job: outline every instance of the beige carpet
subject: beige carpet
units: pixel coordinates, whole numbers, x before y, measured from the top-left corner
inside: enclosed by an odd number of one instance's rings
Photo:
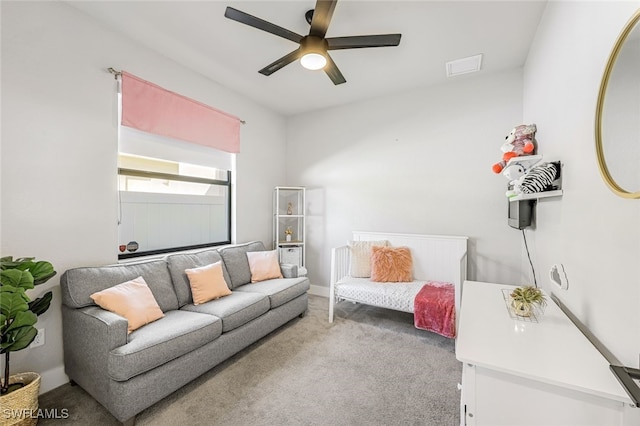
[[[461,365],[455,358],[453,340],[413,328],[413,315],[342,302],[338,307],[336,322],[328,324],[328,299],[310,295],[309,312],[304,318],[295,320],[243,351],[163,400],[139,414],[136,419],[136,425],[422,425],[459,425],[459,393],[456,386],[461,377]],[[69,418],[65,420],[40,420],[39,425],[114,425],[119,424],[105,409],[80,388],[67,384],[40,396],[40,407],[44,409],[68,409]]]

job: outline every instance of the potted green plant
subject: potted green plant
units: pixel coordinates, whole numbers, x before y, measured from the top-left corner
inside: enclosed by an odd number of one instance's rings
[[[546,298],[541,289],[533,286],[526,286],[524,287],[519,287],[513,290],[510,295],[511,299],[511,306],[514,313],[519,316],[526,317],[531,316],[533,307],[536,305],[542,307],[546,306]]]
[[[0,392],[1,405],[5,408],[20,410],[37,410],[37,398],[39,389],[40,377],[37,373],[26,373],[10,376],[10,353],[22,350],[28,347],[36,337],[38,331],[34,326],[37,321],[37,317],[48,310],[52,297],[51,290],[32,301],[25,292],[51,279],[56,273],[51,263],[47,261],[37,261],[33,258],[19,258],[14,260],[12,256],[0,258],[0,355],[4,355],[4,373],[1,381]],[[24,391],[34,395],[29,398],[17,395]],[[23,406],[28,399],[35,402],[35,406]],[[13,407],[11,403],[16,402],[21,405]]]

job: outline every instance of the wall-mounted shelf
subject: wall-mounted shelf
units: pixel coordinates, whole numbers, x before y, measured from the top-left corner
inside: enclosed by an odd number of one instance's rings
[[[520,156],[512,158],[506,164],[505,168],[509,167],[510,165],[519,164],[523,166],[526,171],[530,170],[531,168],[541,162],[543,157],[542,155],[526,155],[524,156]]]
[[[516,196],[509,198],[509,202],[515,201],[536,199],[552,197],[557,197],[562,196],[563,192],[560,188],[559,190],[554,190],[535,193],[529,194],[520,194]]]

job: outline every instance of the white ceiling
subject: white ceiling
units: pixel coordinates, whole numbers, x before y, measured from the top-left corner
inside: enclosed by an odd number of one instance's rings
[[[546,1],[385,1],[339,0],[326,37],[394,33],[402,33],[399,47],[390,47],[331,51],[331,55],[348,82],[335,87],[323,71],[307,71],[296,61],[268,77],[258,73],[260,69],[295,49],[298,44],[223,17],[227,5],[300,34],[308,35],[309,27],[304,18],[305,12],[315,6],[315,0],[277,1],[70,1],[69,4],[144,45],[271,109],[286,116],[446,82],[445,62],[483,53],[482,71],[452,78],[459,79],[523,66]]]

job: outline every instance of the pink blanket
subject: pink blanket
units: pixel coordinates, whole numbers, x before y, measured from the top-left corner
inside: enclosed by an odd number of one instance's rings
[[[455,321],[455,289],[454,284],[434,281],[428,281],[422,288],[416,296],[414,300],[414,324],[416,328],[431,331],[450,338],[454,338],[456,334]]]

